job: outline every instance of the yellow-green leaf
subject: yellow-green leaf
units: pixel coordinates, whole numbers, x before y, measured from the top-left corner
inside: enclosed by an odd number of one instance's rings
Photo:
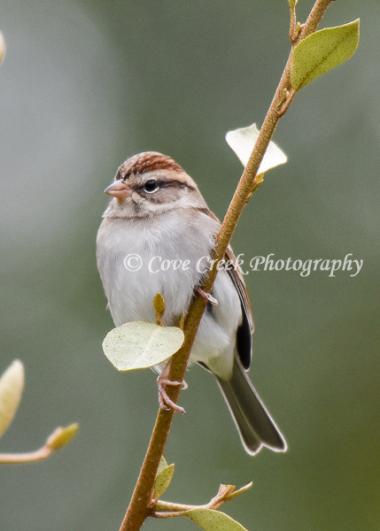
[[[171,464],[164,467],[160,470],[158,472],[155,480],[153,492],[153,497],[158,500],[166,491],[170,485],[174,474],[175,468],[175,464]]]
[[[139,321],[135,321],[120,326],[110,331],[106,336],[103,342],[103,349],[106,356],[113,365],[120,371],[128,371],[148,368],[164,362],[177,352],[182,345],[184,340],[184,333],[179,327],[163,327],[153,323]]]
[[[49,437],[46,443],[48,447],[54,450],[60,449],[68,444],[76,435],[79,429],[79,423],[73,423],[65,427],[58,427]]]
[[[291,68],[291,85],[295,90],[299,90],[320,76],[349,60],[354,54],[359,44],[360,32],[360,20],[358,19],[350,23],[340,26],[323,29],[312,34],[304,39],[296,45],[293,52]]]
[[[158,465],[157,475],[164,469],[168,467],[169,466],[167,461],[165,457],[162,455],[160,459],[159,466]]]
[[[6,370],[0,378],[0,437],[5,433],[12,422],[16,413],[21,400],[24,384],[24,368],[22,362],[16,359]]]
[[[239,523],[224,513],[219,511],[208,509],[193,509],[186,512],[185,516],[189,518],[202,529],[206,531],[249,531]]]
[[[4,59],[6,51],[6,46],[4,37],[1,31],[0,34],[0,65]]]
[[[296,6],[298,2],[298,0],[288,0],[289,6],[291,9],[295,9]]]

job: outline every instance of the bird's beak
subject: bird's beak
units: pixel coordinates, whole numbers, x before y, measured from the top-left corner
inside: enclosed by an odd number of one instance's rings
[[[124,200],[130,193],[130,189],[126,183],[124,181],[120,180],[116,180],[111,183],[104,191],[106,194],[116,198],[120,201]]]

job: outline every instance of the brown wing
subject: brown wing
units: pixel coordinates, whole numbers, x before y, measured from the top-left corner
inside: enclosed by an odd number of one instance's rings
[[[236,258],[231,247],[229,246],[226,252],[225,257],[228,262],[236,265],[228,268],[228,273],[238,292],[242,308],[242,322],[237,331],[237,352],[244,368],[249,369],[252,357],[252,336],[254,332],[254,324],[252,307],[242,273],[239,266],[236,262]],[[221,223],[216,215],[209,210],[203,209],[201,211]]]

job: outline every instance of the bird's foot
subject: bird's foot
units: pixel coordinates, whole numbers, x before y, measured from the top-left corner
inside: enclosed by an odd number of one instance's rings
[[[196,290],[195,290],[198,295],[208,303],[209,303],[214,306],[216,306],[219,304],[218,300],[209,293],[198,287]]]
[[[158,390],[159,404],[161,409],[168,411],[172,410],[175,412],[183,414],[186,412],[184,408],[175,403],[169,396],[166,389],[168,387],[179,387],[184,390],[188,389],[188,385],[184,380],[183,382],[170,380],[164,375],[160,375],[157,379]]]

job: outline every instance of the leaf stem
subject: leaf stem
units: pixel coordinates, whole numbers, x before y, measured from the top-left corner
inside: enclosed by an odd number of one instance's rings
[[[271,104],[267,112],[255,146],[238,184],[229,206],[216,240],[213,256],[216,260],[202,288],[206,292],[210,291],[217,274],[217,261],[223,259],[226,250],[246,204],[259,187],[261,182],[256,174],[278,123],[280,119],[290,106],[293,96],[285,107],[284,93],[291,91],[290,78],[291,52]],[[120,527],[120,531],[136,531],[140,529],[144,521],[148,517],[154,482],[158,467],[170,430],[174,412],[159,409],[144,460],[126,513]],[[196,295],[191,304],[184,324],[185,340],[183,346],[172,358],[169,376],[171,380],[183,381],[191,350],[206,304],[204,299]],[[299,41],[315,31],[332,0],[316,0],[312,9],[300,32]],[[180,388],[175,387],[168,390],[169,397],[176,402],[180,392]]]

